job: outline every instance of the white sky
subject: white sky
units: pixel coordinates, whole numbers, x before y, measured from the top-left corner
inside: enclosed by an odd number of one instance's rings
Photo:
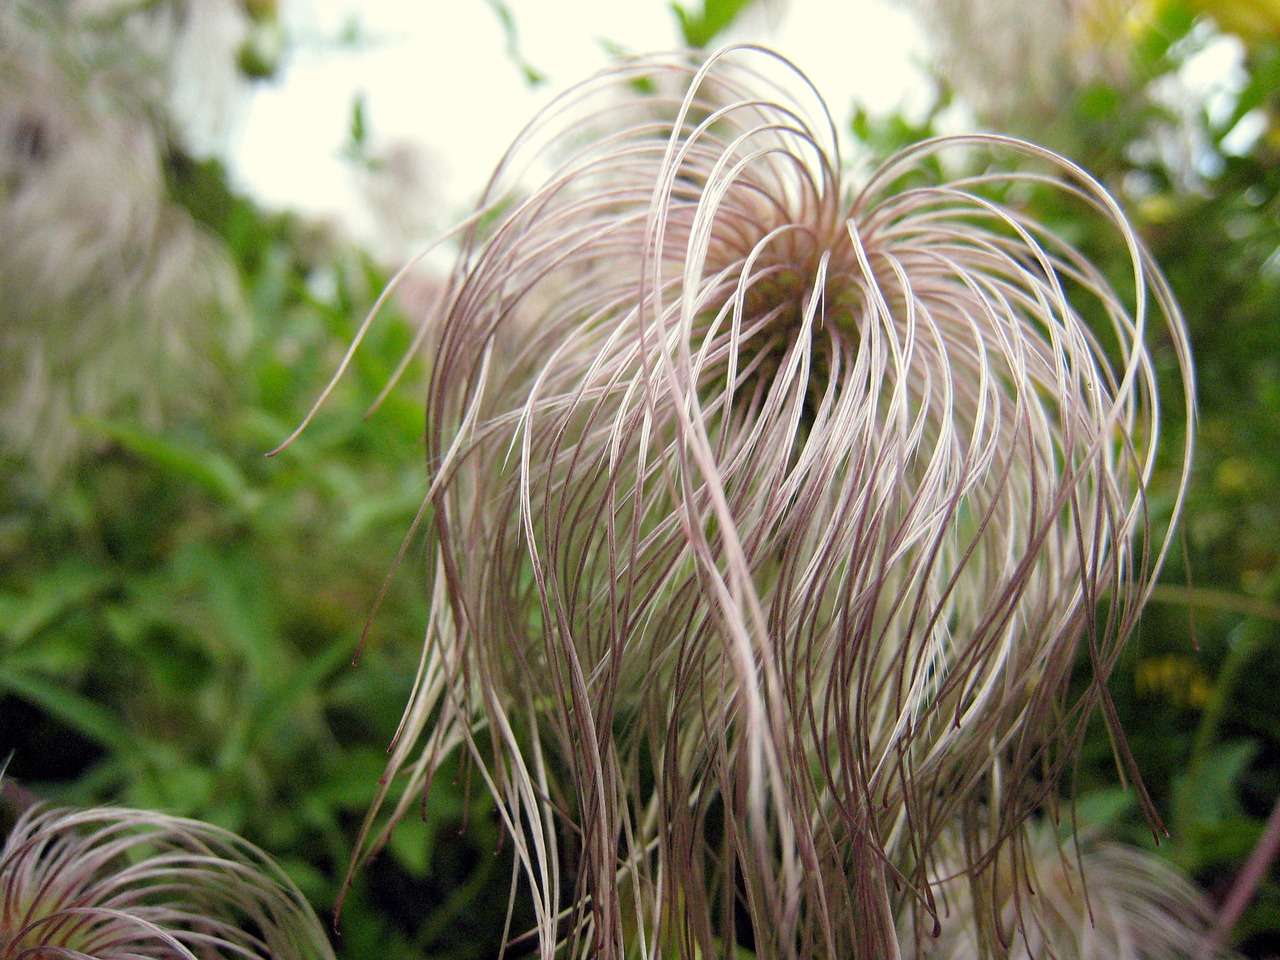
[[[431,202],[441,215],[434,228],[449,224],[477,194],[506,146],[542,102],[606,64],[603,40],[636,52],[670,50],[678,46],[678,32],[666,0],[509,0],[524,58],[549,79],[532,91],[506,52],[506,40],[497,17],[485,0],[298,0],[284,5],[292,34],[302,40],[277,82],[259,87],[248,105],[232,155],[235,178],[268,205],[339,217],[363,240],[373,228],[350,166],[340,159],[340,148],[347,142],[352,102],[363,95],[373,146],[406,140],[423,147],[429,159]],[[778,11],[758,13],[731,38],[766,42],[796,62],[817,84],[838,122],[846,118],[855,99],[876,110],[887,110],[920,97],[922,86],[913,63],[922,56],[923,44],[913,21],[881,0],[792,0],[764,4]],[[336,47],[332,42],[354,18],[368,42],[355,48]]]

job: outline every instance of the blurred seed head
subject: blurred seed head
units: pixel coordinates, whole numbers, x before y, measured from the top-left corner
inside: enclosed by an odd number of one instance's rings
[[[938,934],[903,930],[903,960],[963,960],[984,955],[1019,960],[1054,958],[1069,960],[1218,960],[1229,954],[1209,941],[1214,914],[1204,896],[1164,858],[1139,849],[1096,839],[1058,843],[1050,830],[1042,826],[1026,829],[989,868],[976,875],[963,873],[964,856],[957,854],[954,859],[958,874],[935,885],[940,923]],[[1023,874],[1031,881],[1024,884],[1017,878]],[[1023,860],[1025,865],[1015,868],[1015,860]]]
[[[1165,284],[1112,198],[1069,161],[1029,144],[989,136],[930,141],[901,153],[855,189],[844,185],[836,135],[825,106],[790,64],[758,48],[730,48],[700,66],[676,58],[632,62],[568,92],[534,121],[503,159],[438,309],[424,329],[432,364],[427,446],[434,473],[427,515],[435,557],[434,612],[416,692],[403,718],[379,806],[400,769],[410,771],[393,823],[449,750],[467,749],[495,794],[537,911],[542,956],[567,940],[566,956],[710,956],[725,953],[745,912],[757,957],[885,957],[903,904],[931,917],[930,884],[953,818],[981,803],[998,812],[987,840],[967,846],[962,870],[981,871],[1058,783],[1159,567],[1168,541],[1149,531],[1145,500],[1159,439],[1158,387],[1148,342],[1162,340],[1191,407],[1186,335]],[[1131,255],[1130,295],[1122,295],[1082,254],[1026,213],[1026,196],[1050,191],[1110,227]],[[954,153],[978,172],[946,181],[936,175]],[[1083,694],[1067,693],[1080,653],[1093,669]],[[527,169],[548,171],[530,194],[517,187]]]
[[[53,5],[63,11],[55,16],[62,31],[78,36],[77,42],[97,66],[106,62],[135,98],[143,99],[167,134],[194,156],[215,155],[225,148],[249,79],[270,75],[280,55],[278,14],[273,5],[236,0],[155,0],[143,4],[132,0],[59,0]]]
[[[231,833],[206,824],[150,812],[105,808],[82,811],[33,808],[19,818],[0,852],[0,959],[57,957],[66,960],[215,960],[323,960],[334,955],[317,917],[294,885],[264,853]]]
[[[157,426],[167,414],[198,408],[208,397],[217,356],[233,347],[239,303],[235,272],[219,245],[167,197],[162,165],[165,148],[161,126],[148,103],[145,66],[124,60],[123,47],[101,50],[73,22],[33,3],[15,2],[0,8],[0,235],[5,236],[0,266],[0,448],[29,465],[45,483],[54,481],[86,448],[85,419],[127,415]]]
[[[1133,61],[1133,41],[1152,11],[1140,0],[921,0],[912,0],[933,43],[938,70],[985,122],[999,129],[1025,134],[1044,131],[1079,90],[1099,81],[1131,94],[1137,77]]]
[[[359,188],[371,221],[373,254],[390,262],[402,263],[423,246],[424,238],[430,232],[441,203],[436,159],[424,145],[407,139],[393,139],[372,147],[361,157],[355,171]]]

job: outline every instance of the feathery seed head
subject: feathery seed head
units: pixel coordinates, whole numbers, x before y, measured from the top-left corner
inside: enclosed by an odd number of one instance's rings
[[[233,339],[228,329],[240,310],[237,279],[224,251],[165,195],[161,139],[135,73],[87,41],[84,30],[55,10],[20,0],[0,6],[0,235],[6,239],[0,251],[0,453],[23,461],[45,484],[51,484],[87,445],[81,420],[133,415],[150,426],[194,405],[212,382],[212,361]]]
[[[1044,825],[1021,830],[1016,840],[990,868],[975,876],[960,873],[935,884],[941,933],[932,937],[905,930],[902,937],[904,960],[963,960],[983,955],[1010,959],[1057,958],[1069,960],[1216,960],[1229,954],[1209,944],[1212,910],[1202,894],[1164,859],[1139,849],[1091,839],[1060,845]],[[1025,874],[1031,882],[1019,885],[1018,876]],[[957,855],[953,864],[960,868],[964,858]],[[1019,870],[1012,867],[1016,859],[1024,862]]]
[[[0,959],[59,958],[66,960],[232,960],[323,960],[334,955],[319,921],[296,887],[261,851],[232,834],[203,823],[143,811],[103,808],[84,811],[33,808],[21,816],[0,851]]]
[[[735,913],[748,914],[758,957],[887,957],[900,903],[933,914],[929,877],[948,823],[977,803],[997,812],[986,842],[968,846],[966,868],[980,869],[1054,786],[1159,567],[1166,541],[1150,536],[1144,503],[1159,438],[1157,384],[1147,343],[1164,337],[1190,390],[1186,336],[1166,286],[1113,199],[1070,161],[1016,140],[979,136],[924,142],[892,159],[855,192],[844,188],[834,126],[821,101],[790,64],[760,48],[738,47],[693,66],[680,58],[634,61],[567,93],[529,127],[501,163],[481,212],[498,214],[489,228],[470,227],[441,309],[425,330],[433,369],[427,415],[436,606],[418,686],[394,745],[390,771],[411,767],[397,818],[447,749],[469,749],[496,795],[533,896],[544,957],[566,938],[571,956],[716,956],[734,941]],[[1054,189],[1113,227],[1133,259],[1127,299],[1071,245],[1032,219],[1016,196]],[[991,163],[948,183],[925,174],[947,152],[991,155]],[[1066,684],[1082,647],[1093,665],[1094,684],[1073,700]],[[557,159],[533,193],[511,200],[522,170]],[[577,887],[565,890],[563,857],[573,858]],[[1000,158],[1022,162],[1031,172],[1003,172]]]

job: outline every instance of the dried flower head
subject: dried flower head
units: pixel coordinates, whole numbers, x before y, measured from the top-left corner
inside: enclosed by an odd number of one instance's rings
[[[56,9],[17,0],[0,6],[0,259],[0,452],[24,460],[45,481],[53,480],[85,447],[83,419],[127,415],[157,426],[165,415],[197,405],[211,379],[211,359],[227,347],[229,323],[239,306],[236,277],[224,251],[167,197],[161,163],[162,143],[155,117],[149,114],[138,68],[121,50],[104,51]]]
[[[1011,960],[1214,960],[1229,954],[1209,941],[1213,914],[1204,896],[1165,859],[1139,849],[1094,839],[1059,844],[1050,829],[1039,827],[1026,830],[989,869],[977,876],[961,875],[940,882],[936,888],[941,924],[938,936],[921,936],[920,931],[903,931],[903,955],[906,960],[965,960],[981,956],[997,956]],[[1032,883],[1020,886],[1016,877],[1026,874]],[[1024,867],[1014,870],[1014,859],[1025,860]]]
[[[82,811],[37,808],[22,814],[0,851],[0,959],[53,958],[76,960],[321,960],[334,955],[317,917],[293,883],[264,853],[231,833],[203,823],[142,811],[104,808]]]
[[[822,102],[788,63],[760,48],[734,47],[696,66],[678,58],[634,61],[567,93],[533,123],[503,160],[469,234],[438,314],[423,328],[433,366],[427,418],[433,481],[425,513],[435,557],[434,611],[416,692],[404,716],[379,806],[398,770],[409,770],[398,819],[448,751],[464,747],[497,797],[537,913],[542,956],[652,957],[729,955],[745,916],[757,957],[891,957],[900,903],[931,915],[934,850],[958,813],[980,803],[996,811],[994,828],[965,851],[979,870],[1057,783],[1167,547],[1149,528],[1144,501],[1159,438],[1157,382],[1147,342],[1162,337],[1191,407],[1186,336],[1165,284],[1115,202],[1094,180],[1060,156],[996,136],[926,142],[893,158],[854,193],[845,192],[834,127]],[[1125,296],[1074,247],[1030,217],[1018,197],[1053,190],[1112,227],[1133,261]],[[992,162],[947,183],[931,175],[948,151]],[[513,200],[519,175],[558,160],[532,194]],[[1094,680],[1077,698],[1066,687],[1083,648]],[[1003,172],[999,155],[1023,162],[1031,172]]]

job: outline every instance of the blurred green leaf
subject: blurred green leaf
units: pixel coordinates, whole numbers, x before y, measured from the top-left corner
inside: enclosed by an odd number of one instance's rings
[[[131,730],[111,711],[85,696],[47,679],[20,669],[9,659],[0,666],[0,688],[39,706],[80,733],[122,756],[139,757],[138,743]]]
[[[422,877],[427,874],[432,847],[433,829],[421,816],[408,816],[395,827],[388,840],[388,849],[402,867],[413,876]]]
[[[25,591],[0,591],[0,634],[13,643],[24,643],[49,626],[70,609],[85,602],[108,587],[113,581],[111,574],[105,571],[84,566],[76,558],[71,558],[33,581]]]
[[[1254,741],[1235,741],[1217,745],[1173,781],[1173,807],[1175,835],[1172,852],[1183,868],[1192,871],[1243,855],[1260,831],[1260,825],[1242,816],[1239,800],[1239,782],[1258,753],[1259,745]]]
[[[272,684],[260,708],[254,712],[246,736],[252,740],[262,737],[275,726],[289,720],[291,714],[304,697],[314,696],[324,680],[344,665],[349,664],[354,654],[357,639],[354,634],[349,638],[341,639],[301,668],[277,677],[280,682]]]
[[[1077,798],[1075,802],[1075,824],[1086,830],[1113,831],[1123,818],[1132,813],[1136,806],[1136,798],[1133,790],[1125,787],[1111,787],[1091,791]],[[1060,831],[1060,839],[1067,840],[1072,826],[1072,820],[1064,815]]]
[[[754,0],[703,0],[701,11],[695,11],[676,2],[670,3],[670,8],[675,16],[685,43],[695,49],[704,49],[720,34],[725,31]]]
[[[532,87],[540,86],[547,78],[524,58],[520,48],[518,29],[514,16],[508,4],[502,0],[484,0],[498,19],[503,31],[506,43],[506,52],[509,59],[519,67],[526,83]]]
[[[144,458],[178,478],[191,481],[228,504],[245,513],[251,512],[260,499],[257,493],[251,490],[242,471],[228,456],[216,449],[182,442],[143,430],[122,422],[91,421],[87,425],[101,436],[111,439],[133,453]]]
[[[369,139],[367,115],[367,100],[364,94],[360,93],[355,96],[352,101],[349,124],[349,149],[352,157],[364,157],[369,145]]]

